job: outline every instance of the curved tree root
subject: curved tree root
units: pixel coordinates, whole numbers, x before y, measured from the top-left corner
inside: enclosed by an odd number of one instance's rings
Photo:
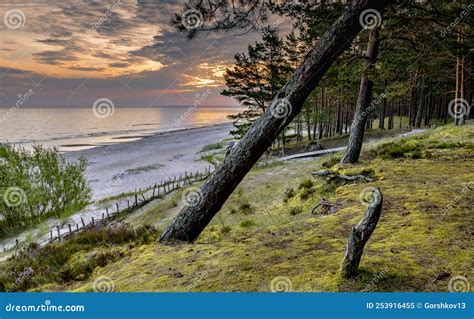
[[[363,219],[353,228],[349,237],[345,254],[341,264],[340,274],[346,278],[351,278],[356,277],[359,273],[358,269],[365,245],[375,229],[381,215],[383,198],[382,194],[378,188],[373,188],[372,198],[366,211]]]
[[[339,207],[333,204],[324,198],[321,198],[320,203],[313,208],[311,212],[314,215],[327,215],[336,213],[339,209]],[[316,211],[319,207],[320,211],[318,214]]]

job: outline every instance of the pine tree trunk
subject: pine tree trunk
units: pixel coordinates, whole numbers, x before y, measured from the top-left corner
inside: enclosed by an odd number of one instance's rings
[[[423,114],[424,100],[424,79],[422,76],[421,84],[419,89],[418,104],[416,110],[415,125],[413,125],[417,128],[420,128]]]
[[[367,118],[370,112],[369,108],[372,98],[372,93],[373,83],[369,77],[369,71],[373,68],[377,58],[380,41],[379,34],[379,26],[370,30],[367,51],[367,60],[361,81],[357,104],[353,122],[351,128],[351,132],[347,148],[344,155],[341,160],[341,164],[354,163],[358,161],[361,151]]]
[[[278,101],[285,101],[288,111],[284,116],[278,116],[282,113],[276,111],[274,107],[270,107],[253,125],[247,133],[231,151],[224,161],[208,179],[203,186],[199,194],[199,200],[192,205],[184,207],[173,222],[163,234],[159,240],[164,241],[182,241],[193,242],[205,228],[216,214],[237,186],[278,135],[294,118],[300,112],[304,102],[308,96],[315,88],[334,61],[350,46],[352,41],[361,30],[360,16],[367,8],[381,11],[391,0],[354,0],[348,9],[339,17],[328,31],[323,35],[315,46],[307,55],[304,61],[296,72],[280,91],[275,98],[272,105],[278,105]]]

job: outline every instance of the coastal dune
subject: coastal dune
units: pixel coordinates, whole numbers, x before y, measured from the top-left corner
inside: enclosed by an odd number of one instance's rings
[[[84,156],[88,161],[86,176],[93,190],[93,200],[99,199],[151,186],[156,183],[189,172],[203,171],[211,164],[201,159],[201,150],[206,145],[218,142],[226,138],[230,137],[231,123],[186,129],[178,131],[159,133],[137,140],[118,143],[80,151],[66,153],[67,159],[74,160]]]

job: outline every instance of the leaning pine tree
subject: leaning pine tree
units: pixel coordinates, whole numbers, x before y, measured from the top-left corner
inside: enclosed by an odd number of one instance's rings
[[[303,62],[281,90],[276,95],[271,105],[265,112],[254,124],[246,134],[202,187],[200,199],[195,205],[185,207],[178,215],[175,220],[161,236],[161,241],[180,241],[193,242],[205,228],[220,209],[224,203],[248,172],[277,137],[301,110],[306,99],[315,88],[333,62],[351,45],[352,41],[362,29],[361,19],[365,14],[376,11],[381,13],[390,0],[354,0],[351,4],[309,52]],[[269,3],[265,2],[248,1],[248,6],[241,4],[237,6],[230,5],[228,1],[198,1],[194,9],[202,12],[207,22],[211,21],[216,23],[215,30],[224,29],[229,27],[242,26],[246,18],[250,24],[254,16],[266,16],[258,14],[253,16],[249,13],[242,12],[242,7],[251,11],[261,9]],[[223,16],[224,21],[217,21],[216,12],[221,8],[233,16]],[[176,23],[182,23],[180,16],[176,16]],[[210,30],[205,24],[201,30]],[[191,36],[199,30],[193,29]],[[186,9],[190,9],[190,5],[186,5]],[[240,10],[236,15],[233,11]],[[237,15],[242,19],[235,19]]]

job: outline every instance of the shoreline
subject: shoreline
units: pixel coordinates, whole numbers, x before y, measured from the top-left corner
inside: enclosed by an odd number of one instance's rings
[[[229,121],[228,122],[214,123],[210,124],[196,125],[191,125],[188,127],[165,129],[152,133],[147,133],[142,135],[132,134],[136,132],[134,132],[130,135],[120,135],[116,136],[116,134],[98,134],[98,136],[110,136],[110,140],[115,142],[100,144],[80,143],[76,143],[64,144],[58,146],[64,148],[84,147],[83,149],[69,150],[63,150],[62,152],[66,153],[73,152],[78,152],[90,149],[102,147],[119,143],[134,142],[143,139],[165,134],[172,134],[178,132],[190,130],[199,129],[210,127],[226,125],[233,123]]]
[[[124,141],[80,150],[63,152],[68,160],[76,160],[81,157],[87,158],[88,164],[85,174],[93,191],[92,199],[96,200],[151,186],[156,183],[173,177],[177,177],[185,172],[191,172],[202,171],[211,165],[206,161],[201,159],[201,150],[206,145],[219,142],[226,138],[231,137],[229,133],[232,127],[232,123],[224,123],[212,124],[205,126],[184,128],[171,131],[159,132],[137,139]]]

